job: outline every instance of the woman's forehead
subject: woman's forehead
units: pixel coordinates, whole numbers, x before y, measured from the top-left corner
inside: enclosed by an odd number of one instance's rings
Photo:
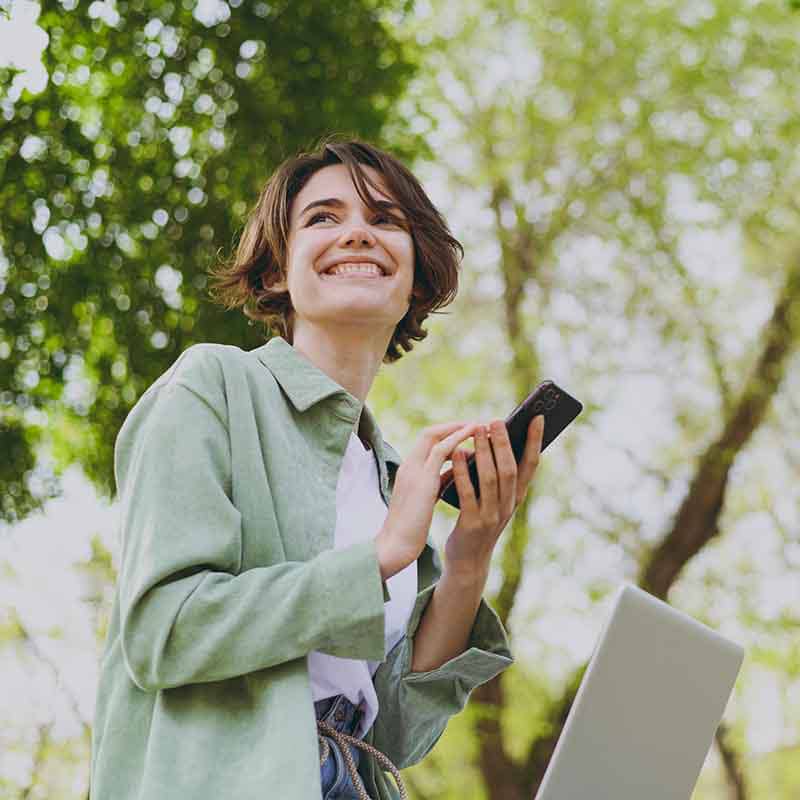
[[[293,212],[299,215],[308,203],[312,201],[327,198],[338,198],[350,204],[363,204],[346,166],[342,164],[326,166],[314,173],[296,197]],[[368,187],[370,194],[380,199],[395,201],[387,189],[382,174],[370,166],[360,165],[361,169],[367,172],[371,180],[375,183],[379,190]]]

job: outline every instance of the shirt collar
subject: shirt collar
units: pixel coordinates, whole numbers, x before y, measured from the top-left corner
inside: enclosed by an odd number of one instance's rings
[[[309,360],[281,336],[275,335],[265,344],[251,351],[272,373],[296,409],[302,413],[321,400],[337,395],[341,396],[341,410],[356,421],[360,413],[363,418],[364,431],[371,445],[384,460],[399,466],[402,462],[400,455],[383,439],[378,425],[368,406],[346,390]]]

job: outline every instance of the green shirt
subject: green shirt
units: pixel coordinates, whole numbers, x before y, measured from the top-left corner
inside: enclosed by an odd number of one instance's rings
[[[381,495],[388,505],[400,456],[385,442],[370,410],[279,336],[253,351],[212,343],[192,345],[147,389],[126,418],[115,443],[115,474],[119,493],[121,561],[99,682],[92,743],[91,790],[92,800],[310,800],[321,797],[318,739],[307,662],[311,650],[346,658],[382,661],[373,679],[380,706],[378,717],[364,738],[402,769],[421,761],[437,742],[451,716],[463,710],[471,691],[513,663],[506,634],[495,612],[482,599],[467,650],[432,671],[411,673],[415,632],[442,568],[430,537],[418,559],[418,594],[404,637],[386,654],[383,607],[390,594],[381,578],[374,539],[334,550],[336,485],[348,440],[359,416],[378,463]],[[393,778],[362,750],[359,770],[371,799],[386,800],[398,797]]]

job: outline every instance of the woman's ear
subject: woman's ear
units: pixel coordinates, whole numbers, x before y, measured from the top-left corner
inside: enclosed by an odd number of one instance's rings
[[[288,283],[286,275],[278,278],[278,279],[268,283],[268,273],[264,272],[261,276],[261,284],[264,289],[270,289],[273,291],[288,291]]]

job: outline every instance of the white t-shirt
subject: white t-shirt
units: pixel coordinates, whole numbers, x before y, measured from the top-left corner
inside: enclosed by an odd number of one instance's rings
[[[381,496],[377,466],[373,451],[366,448],[358,436],[352,431],[337,482],[336,501],[337,510],[334,549],[343,548],[376,536],[386,519],[388,509]],[[364,699],[366,710],[354,735],[362,739],[377,717],[379,705],[372,681],[373,676],[381,662],[343,658],[311,650],[308,655],[308,665],[314,702],[343,693],[356,706]],[[416,560],[399,572],[387,579],[391,599],[384,604],[386,649],[387,654],[403,636],[415,602],[418,589]],[[347,591],[348,586],[342,586],[341,591]]]

